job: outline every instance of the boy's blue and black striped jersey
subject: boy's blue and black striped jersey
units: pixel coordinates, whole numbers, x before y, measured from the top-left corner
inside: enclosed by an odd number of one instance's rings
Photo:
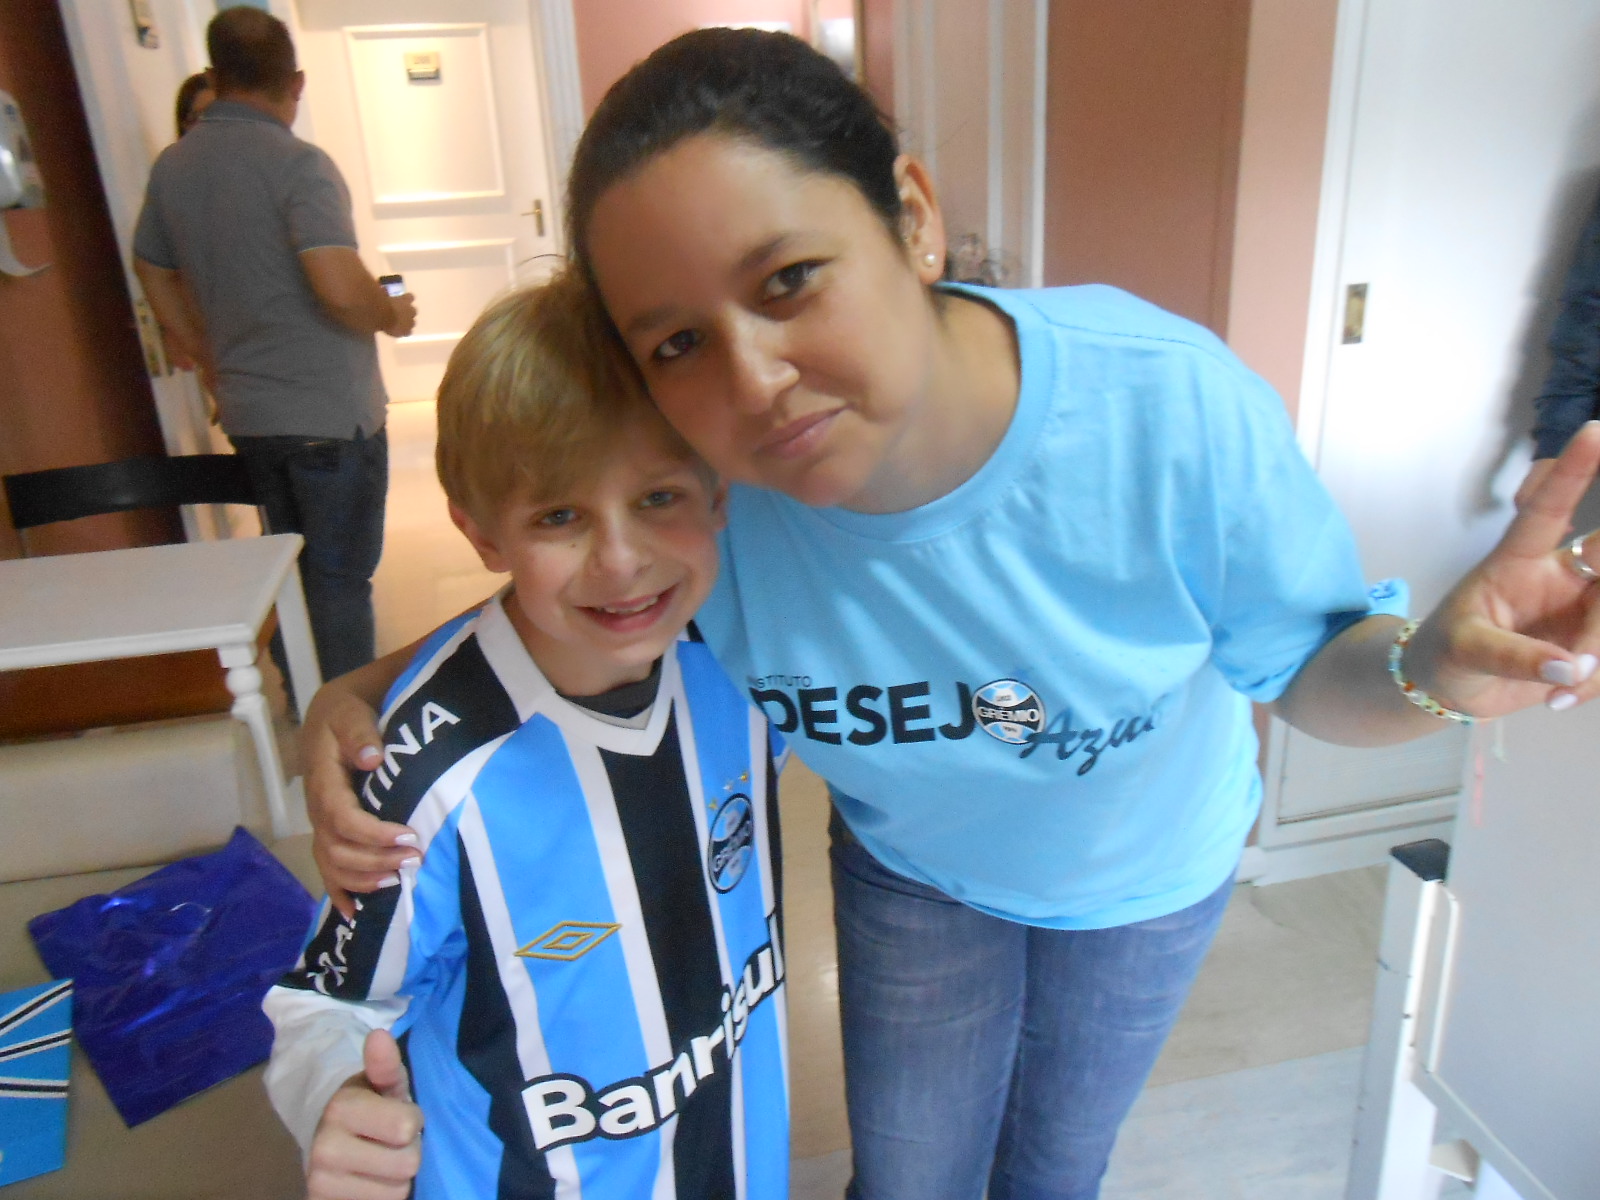
[[[363,897],[353,922],[329,908],[295,972],[270,992],[265,1007],[279,1029],[268,1080],[275,1104],[303,1143],[370,1028],[390,1027],[400,1040],[427,1126],[416,1197],[779,1200],[786,1195],[788,1148],[785,1027],[775,768],[768,726],[691,633],[663,656],[656,700],[632,721],[598,715],[562,698],[539,673],[496,600],[433,637],[391,697],[382,762],[362,791],[380,817],[412,825],[426,850],[422,865],[395,887]]]

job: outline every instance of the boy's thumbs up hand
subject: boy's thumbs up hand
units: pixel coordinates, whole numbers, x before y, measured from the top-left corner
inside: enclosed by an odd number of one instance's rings
[[[367,1036],[363,1051],[364,1076],[369,1087],[381,1096],[410,1102],[409,1081],[397,1043],[387,1030],[375,1030]]]
[[[363,1047],[363,1074],[349,1079],[331,1098],[313,1140],[307,1168],[308,1200],[405,1200],[420,1165],[422,1112],[411,1100],[407,1074],[394,1038],[384,1029],[370,1032]]]

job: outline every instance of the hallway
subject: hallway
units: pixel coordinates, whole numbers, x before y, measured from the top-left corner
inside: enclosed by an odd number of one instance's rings
[[[391,404],[387,412],[390,447],[390,481],[383,556],[373,581],[378,653],[385,654],[412,641],[490,595],[504,578],[486,571],[463,536],[450,521],[434,467],[435,413],[432,400]]]

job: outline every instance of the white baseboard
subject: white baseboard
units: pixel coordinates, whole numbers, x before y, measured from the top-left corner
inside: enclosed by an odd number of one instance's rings
[[[1238,881],[1263,886],[1385,863],[1393,847],[1428,838],[1449,839],[1455,822],[1451,818],[1396,828],[1390,828],[1344,837],[1266,847],[1255,845],[1246,848],[1236,877]]]

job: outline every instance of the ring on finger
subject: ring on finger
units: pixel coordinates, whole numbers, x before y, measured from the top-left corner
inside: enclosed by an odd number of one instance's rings
[[[1587,561],[1583,552],[1585,542],[1592,532],[1581,535],[1571,540],[1565,548],[1565,556],[1573,570],[1584,579],[1591,582],[1600,581],[1600,572]]]

